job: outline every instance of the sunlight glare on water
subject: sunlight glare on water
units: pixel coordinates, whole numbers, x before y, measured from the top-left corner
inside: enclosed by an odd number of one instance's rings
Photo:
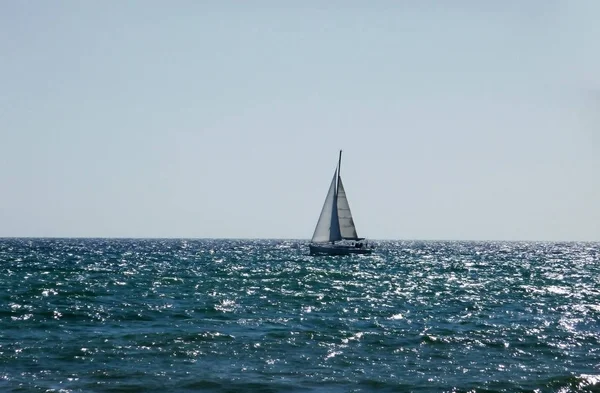
[[[599,244],[587,243],[420,242],[380,242],[373,256],[309,257],[305,241],[188,240],[4,239],[0,241],[0,259],[6,271],[1,277],[0,390],[7,391],[247,391],[377,391],[562,391],[597,391],[600,387],[600,320]]]

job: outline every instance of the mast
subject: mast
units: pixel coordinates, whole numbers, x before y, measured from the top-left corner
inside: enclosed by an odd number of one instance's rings
[[[341,161],[342,150],[340,150],[337,171],[336,169],[337,176],[335,188],[335,192],[334,197],[332,209],[332,227],[337,226],[341,239],[341,229],[339,224],[338,203],[338,195],[340,183]],[[331,243],[334,244],[335,240],[332,240]]]
[[[336,194],[335,197],[337,198],[340,182],[341,177],[340,172],[341,174],[341,166],[342,150],[340,150],[339,155],[338,167],[337,174]]]

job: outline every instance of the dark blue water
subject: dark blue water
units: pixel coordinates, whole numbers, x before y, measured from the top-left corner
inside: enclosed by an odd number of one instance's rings
[[[600,244],[585,243],[417,242],[381,242],[375,256],[310,257],[304,241],[0,239],[0,391],[97,392],[289,392],[293,391],[362,392],[378,391],[421,392],[547,392],[600,391]]]

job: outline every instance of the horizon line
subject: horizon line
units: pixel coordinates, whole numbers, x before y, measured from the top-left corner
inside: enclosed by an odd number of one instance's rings
[[[297,241],[310,242],[309,238],[270,238],[248,237],[153,237],[131,237],[127,236],[123,237],[113,236],[0,236],[0,240],[11,239],[32,239],[63,240],[67,239],[74,240],[164,240],[236,240],[257,241],[261,240],[280,241]],[[417,239],[367,238],[368,241],[391,242],[493,242],[516,243],[530,243],[534,242],[541,243],[600,243],[600,240],[518,240],[488,239]]]

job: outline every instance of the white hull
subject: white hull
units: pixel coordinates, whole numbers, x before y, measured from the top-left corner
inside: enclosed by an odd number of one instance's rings
[[[310,255],[334,255],[367,254],[371,254],[374,249],[364,244],[352,245],[343,244],[317,243],[309,243]]]

